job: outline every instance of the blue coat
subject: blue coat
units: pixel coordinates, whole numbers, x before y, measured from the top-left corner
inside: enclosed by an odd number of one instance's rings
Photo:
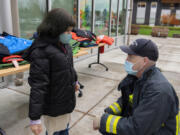
[[[14,36],[9,35],[5,36],[0,36],[0,43],[7,47],[10,53],[10,54],[14,54],[18,52],[20,52],[30,47],[32,43],[32,40],[29,40],[21,38],[19,38]]]

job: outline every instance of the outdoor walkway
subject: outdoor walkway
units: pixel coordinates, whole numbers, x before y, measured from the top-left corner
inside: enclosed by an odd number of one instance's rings
[[[93,65],[92,68],[88,68],[88,64],[92,62],[96,61],[96,56],[89,58],[79,62],[75,63],[75,67],[78,73],[79,80],[85,87],[83,91],[83,97],[77,99],[77,105],[74,112],[72,114],[72,119],[71,126],[70,135],[101,135],[97,131],[93,131],[92,122],[94,116],[100,116],[105,108],[112,103],[117,100],[120,94],[117,90],[118,83],[124,78],[126,74],[124,70],[123,64],[125,60],[126,56],[120,49],[116,49],[101,55],[101,62],[110,68],[108,72],[102,67],[98,65]],[[28,128],[29,120],[27,116],[29,89],[27,82],[25,82],[25,85],[20,87],[16,87],[12,85],[7,89],[0,89],[0,127],[6,129],[7,135],[11,135],[15,132],[17,132],[17,135],[26,135],[25,130]],[[180,39],[170,38],[154,38],[147,36],[131,36],[131,40],[141,37],[151,39],[156,42],[160,50],[160,57],[157,66],[162,70],[164,74],[167,78],[173,85],[180,99],[180,96],[180,43]],[[13,108],[20,108],[17,110],[13,112]],[[14,125],[10,125],[6,123],[17,123]],[[26,79],[28,74],[26,72]],[[19,118],[19,120],[16,119]]]
[[[88,135],[101,135],[96,131],[92,131],[92,120],[95,115],[100,116],[103,112],[104,108],[105,108],[116,100],[120,96],[120,92],[117,91],[118,84],[123,78],[126,74],[124,70],[123,64],[125,60],[126,56],[119,48],[110,52],[104,54],[101,58],[101,62],[109,67],[110,71],[106,72],[101,66],[95,66],[90,69],[86,66],[93,61],[95,61],[96,57],[85,60],[75,64],[76,69],[79,74],[80,81],[86,86],[84,90],[84,96],[78,100],[76,110],[73,115],[74,115],[72,127],[71,131],[71,135],[79,135],[83,134]],[[180,80],[179,82],[180,76],[180,39],[170,38],[153,38],[150,36],[138,36],[131,36],[131,41],[132,41],[138,38],[145,38],[150,39],[157,43],[160,50],[160,56],[157,65],[163,72],[163,73],[167,78],[173,85],[180,99]],[[77,121],[75,120],[79,117]]]

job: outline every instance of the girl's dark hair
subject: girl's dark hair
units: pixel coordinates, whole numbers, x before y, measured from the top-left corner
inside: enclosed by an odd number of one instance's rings
[[[67,28],[71,26],[74,27],[75,27],[75,22],[73,18],[73,16],[72,16],[67,12],[63,9],[61,8],[56,8],[54,9],[47,13],[47,14],[39,26],[38,25],[37,31],[39,36],[42,37],[40,36],[56,37],[58,36],[67,30]]]

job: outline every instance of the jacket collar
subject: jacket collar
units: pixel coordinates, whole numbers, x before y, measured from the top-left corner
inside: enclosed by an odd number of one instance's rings
[[[52,37],[43,36],[42,37],[38,37],[37,40],[39,40],[47,44],[52,44],[57,45],[59,41],[59,37],[54,37],[50,38]]]
[[[30,48],[27,49],[23,55],[23,59],[28,60],[26,61],[30,61],[30,56],[32,51],[37,48],[45,47],[49,45],[55,45],[56,46],[57,45],[58,46],[59,41],[59,37],[53,38],[51,38],[46,36],[43,36],[39,37],[35,38],[35,39],[30,47]]]
[[[139,79],[135,76],[131,75],[128,74],[120,83],[118,87],[118,90],[124,89],[122,88],[130,85],[131,85],[135,82],[137,81],[135,80]]]
[[[142,75],[138,80],[139,81],[143,80],[148,78],[148,77],[156,67],[155,65],[154,65],[150,67],[145,70]]]
[[[139,79],[135,76],[131,75],[127,75],[120,83],[118,87],[118,90],[124,89],[122,88],[128,86],[132,85],[137,82],[142,82],[146,80],[156,67],[154,66],[156,65],[154,65],[150,67],[145,70],[142,75]]]

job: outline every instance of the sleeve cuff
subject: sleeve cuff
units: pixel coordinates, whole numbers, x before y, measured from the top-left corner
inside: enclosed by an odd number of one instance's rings
[[[102,115],[100,123],[100,129],[99,129],[101,133],[105,133],[106,131],[106,122],[109,115],[109,114],[106,113]]]
[[[80,82],[76,81],[76,85],[80,84],[78,83]]]
[[[115,134],[119,133],[118,132],[118,129],[119,121],[121,118],[121,116],[118,116],[105,113],[105,114],[102,115],[100,123],[100,127],[99,131],[102,133]]]
[[[113,109],[110,109],[108,106],[104,111],[104,112],[109,114],[113,114],[115,113],[111,110]]]
[[[38,120],[30,120],[30,125],[36,125],[41,124],[41,120],[40,119]]]

